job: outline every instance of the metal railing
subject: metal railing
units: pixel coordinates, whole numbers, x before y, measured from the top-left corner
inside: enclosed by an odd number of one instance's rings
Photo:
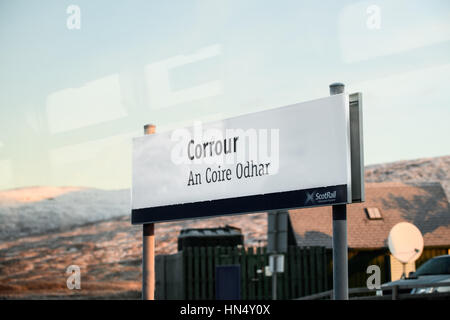
[[[385,286],[380,289],[369,289],[365,287],[355,288],[349,288],[349,300],[393,300],[416,299],[421,299],[425,298],[428,299],[437,298],[450,299],[450,292],[437,292],[420,294],[402,293],[402,291],[410,289],[445,287],[450,287],[450,282],[444,282],[440,283],[431,283],[413,284],[399,285]],[[295,299],[298,300],[310,300],[333,299],[333,290],[329,290],[327,291]],[[376,292],[381,290],[386,291],[391,291],[391,294],[376,295]],[[354,296],[359,294],[363,296]],[[366,295],[371,294],[373,295]]]

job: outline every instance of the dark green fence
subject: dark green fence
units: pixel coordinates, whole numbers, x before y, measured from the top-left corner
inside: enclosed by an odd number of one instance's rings
[[[240,264],[241,268],[241,298],[244,300],[251,299],[259,300],[272,299],[272,278],[265,276],[265,267],[269,262],[269,255],[263,247],[252,248],[220,247],[187,247],[183,252],[184,298],[198,300],[215,298],[215,266],[222,265]],[[327,270],[328,265],[326,251],[324,247],[290,247],[285,257],[284,272],[277,274],[277,299],[291,299],[329,290]]]
[[[272,277],[265,277],[265,268],[268,264],[269,257],[265,247],[250,248],[246,249],[233,247],[189,247],[174,255],[161,255],[156,257],[156,293],[157,299],[215,299],[215,266],[220,265],[240,264],[241,268],[241,298],[258,300],[271,299],[272,295]],[[332,289],[332,250],[321,247],[290,247],[285,257],[285,272],[277,275],[277,299],[283,299],[297,298]],[[349,249],[349,288],[366,287],[367,276],[366,270],[369,265],[378,265],[381,270],[381,279],[382,283],[390,281],[389,253],[387,249],[377,250],[355,250]],[[427,260],[436,255],[447,254],[449,248],[426,248],[416,263],[417,267]]]

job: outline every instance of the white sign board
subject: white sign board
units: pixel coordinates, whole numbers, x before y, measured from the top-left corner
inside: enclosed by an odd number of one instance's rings
[[[133,140],[132,207],[132,224],[230,214],[237,214],[270,210],[351,203],[350,129],[349,118],[349,98],[346,93],[319,99],[205,124],[198,123],[191,127],[139,137]]]

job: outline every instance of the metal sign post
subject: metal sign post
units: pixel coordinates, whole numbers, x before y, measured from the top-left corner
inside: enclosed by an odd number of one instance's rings
[[[273,300],[277,300],[277,274],[279,273],[283,273],[284,271],[284,254],[271,254],[269,257],[269,271],[271,272],[272,280],[272,298]]]
[[[348,300],[348,264],[347,231],[347,204],[332,205],[333,233],[333,284],[334,300]],[[340,94],[344,92],[344,85],[340,83],[334,83],[330,85],[330,95]]]
[[[268,212],[268,251],[271,255],[269,257],[269,265],[272,276],[272,299],[277,300],[277,273],[284,271],[283,265],[284,259],[283,253],[287,252],[288,242],[288,210],[280,210],[276,211]]]
[[[142,300],[154,300],[155,288],[155,250],[154,227],[154,223],[143,224],[143,246],[142,269]],[[155,133],[156,127],[153,125],[149,124],[144,126],[144,135]]]

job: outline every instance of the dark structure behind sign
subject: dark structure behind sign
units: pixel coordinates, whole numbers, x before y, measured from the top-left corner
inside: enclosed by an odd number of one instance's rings
[[[182,229],[178,238],[178,251],[182,250],[186,247],[202,246],[206,247],[210,246],[211,247],[217,246],[228,247],[232,247],[242,245],[244,241],[244,237],[241,232],[241,229],[228,225],[224,227],[210,228]]]

